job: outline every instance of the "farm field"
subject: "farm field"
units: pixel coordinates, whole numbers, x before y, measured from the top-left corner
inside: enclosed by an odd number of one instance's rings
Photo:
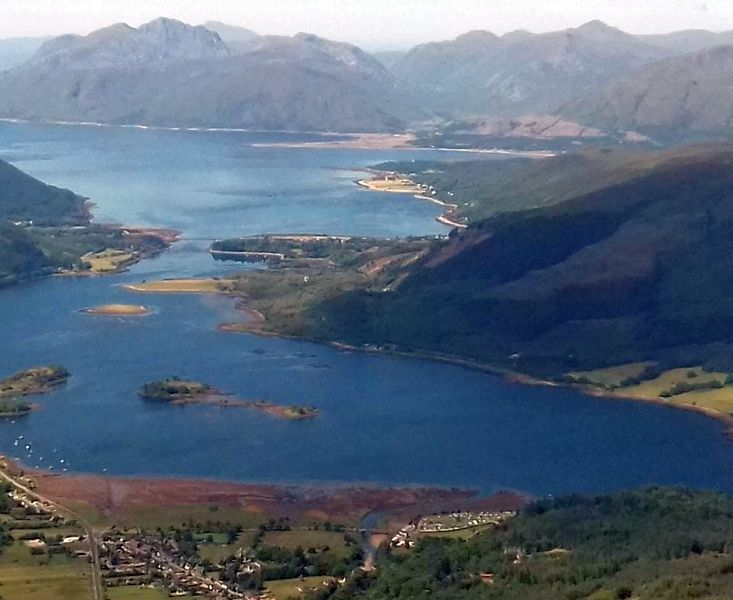
[[[273,596],[275,600],[287,600],[291,598],[303,597],[308,592],[324,587],[324,583],[332,581],[332,578],[320,576],[310,577],[275,581],[267,582],[266,589]]]
[[[350,547],[346,546],[343,533],[319,530],[292,530],[288,531],[270,531],[266,533],[263,542],[264,546],[279,547],[294,550],[299,547],[306,549],[310,548],[319,549],[328,547],[330,551],[341,557],[347,556],[350,551]]]
[[[91,585],[89,566],[85,561],[69,558],[65,556],[55,556],[50,558],[46,555],[34,556],[21,542],[17,542],[5,550],[0,557],[0,596],[5,600],[92,600]]]
[[[168,592],[159,588],[152,588],[133,586],[126,586],[124,587],[119,587],[107,588],[106,593],[109,600],[167,600],[169,597]]]

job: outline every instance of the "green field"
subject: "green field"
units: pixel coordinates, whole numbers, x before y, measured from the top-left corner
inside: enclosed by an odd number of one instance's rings
[[[665,398],[660,396],[680,384],[699,384],[709,382],[725,383],[728,375],[722,372],[706,372],[699,366],[667,370],[653,379],[634,385],[619,388],[608,394],[614,396],[634,399],[660,401],[673,406],[686,406],[716,411],[728,415],[733,414],[733,386],[728,385],[715,389],[703,389],[693,390]],[[570,373],[573,378],[583,377],[599,386],[613,384],[618,385],[617,381],[628,376],[637,376],[641,363],[593,371]]]
[[[157,588],[143,588],[136,586],[126,586],[124,587],[117,587],[107,588],[106,593],[108,600],[167,600],[169,597],[167,591]]]
[[[664,392],[683,382],[698,382],[717,381],[722,383],[726,380],[727,374],[719,372],[708,373],[697,367],[692,368],[674,369],[666,372],[655,379],[617,391],[620,395],[642,399],[656,399]],[[729,415],[733,413],[733,387],[727,386],[717,389],[706,389],[690,391],[664,399],[672,405],[689,406],[712,410]],[[693,379],[687,375],[692,372],[697,373]]]
[[[323,551],[326,547],[330,553],[340,558],[346,558],[352,549],[346,546],[343,533],[320,530],[291,530],[289,531],[267,531],[262,542],[263,546],[284,548],[292,551],[299,547],[305,550],[312,549]],[[241,549],[252,548],[256,531],[244,531],[233,544],[225,544],[226,534],[214,534],[214,543],[199,542],[198,553],[201,558],[206,559],[213,563],[217,563],[226,558],[235,554]],[[200,534],[196,536],[203,541],[207,534]]]
[[[275,600],[287,600],[290,598],[296,598],[301,597],[311,590],[322,588],[324,582],[333,580],[332,578],[321,576],[316,577],[310,577],[267,582],[267,590],[274,596]]]
[[[651,362],[639,362],[601,369],[597,369],[589,371],[577,372],[571,372],[567,374],[574,379],[585,379],[599,386],[619,386],[624,381],[632,377],[638,377],[646,368],[655,364]]]
[[[47,555],[34,556],[22,542],[16,542],[13,546],[6,548],[0,556],[0,597],[4,600],[92,600],[89,565],[85,561],[70,558],[64,555],[58,555],[51,558]]]
[[[117,271],[131,262],[135,258],[132,253],[111,249],[107,249],[103,251],[88,253],[81,257],[82,263],[86,264],[93,273],[104,273]]]
[[[64,505],[85,521],[95,527],[100,526],[100,527],[109,525],[108,518],[100,511],[91,505],[84,502],[70,501],[65,501]]]
[[[201,558],[209,561],[213,564],[217,564],[230,556],[236,555],[239,550],[247,547],[246,544],[238,542],[229,545],[223,544],[199,544],[197,551],[197,553]]]
[[[414,536],[418,539],[423,538],[434,538],[453,539],[466,540],[482,532],[493,528],[495,526],[491,524],[487,524],[451,531],[423,533],[419,533]]]
[[[290,531],[271,531],[267,532],[263,541],[263,545],[275,547],[279,547],[294,550],[299,547],[305,550],[312,548],[317,550],[328,547],[330,551],[340,557],[345,557],[349,555],[351,549],[345,545],[343,533],[320,530],[292,530]]]
[[[11,533],[15,539],[19,539],[23,536],[30,534],[44,535],[48,540],[59,536],[64,537],[78,535],[83,535],[83,530],[75,527],[52,527],[48,528],[16,528],[12,529]]]
[[[618,392],[635,397],[649,399],[658,398],[665,391],[671,389],[675,385],[684,382],[718,381],[723,383],[727,377],[727,373],[711,373],[705,372],[699,367],[684,368],[674,369],[666,371],[656,378],[651,380],[642,382],[637,385],[626,387]],[[710,391],[716,390],[696,390],[684,394],[680,394],[680,398],[685,397],[686,399],[693,398],[700,394],[705,394]],[[733,390],[729,390],[728,395],[733,399]],[[694,372],[694,377],[688,376]]]
[[[240,534],[236,542],[230,544],[226,544],[226,534],[213,534],[214,539],[214,543],[210,544],[206,543],[199,543],[197,552],[202,559],[206,559],[215,564],[230,556],[235,555],[240,549],[247,548],[251,548],[253,544],[255,532],[251,531],[247,531]],[[203,534],[198,538],[205,538],[207,534]]]
[[[257,528],[264,519],[262,513],[226,507],[216,507],[215,511],[208,505],[179,505],[177,506],[153,506],[130,509],[114,516],[111,520],[118,526],[142,527],[147,529],[177,527],[191,523],[204,525],[208,523],[228,523],[233,526],[240,526],[244,528]]]

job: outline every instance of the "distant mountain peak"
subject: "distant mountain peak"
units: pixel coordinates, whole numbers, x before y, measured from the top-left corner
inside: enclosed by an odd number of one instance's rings
[[[86,36],[62,36],[51,40],[42,46],[30,61],[39,64],[46,64],[53,69],[65,66],[77,70],[105,68],[122,69],[142,65],[151,66],[178,61],[227,56],[231,53],[218,34],[200,26],[193,26],[170,18],[158,18],[137,28],[121,23],[95,31]]]
[[[101,29],[95,31],[90,34],[90,36],[98,36],[118,34],[127,34],[136,30],[126,23],[120,22]],[[78,35],[73,37],[79,37]]]
[[[309,43],[320,43],[324,41],[324,39],[314,34],[307,32],[298,32],[294,37],[294,39],[302,41]]]
[[[492,32],[485,30],[473,30],[459,36],[454,40],[457,42],[466,42],[470,43],[481,42],[494,42],[499,40],[500,38]]]
[[[381,63],[355,46],[305,33],[294,37],[262,36],[244,30],[213,23],[227,38],[203,26],[194,26],[172,19],[160,18],[135,28],[122,24],[84,36],[66,36],[52,40],[25,63],[0,74],[0,116],[28,115],[33,119],[221,127],[314,131],[394,131],[402,129],[415,115],[425,115],[409,95],[398,90],[395,81]]]
[[[591,33],[611,33],[615,34],[624,32],[616,28],[611,26],[600,20],[592,20],[578,27],[576,30],[580,32]]]
[[[257,32],[243,27],[232,25],[217,21],[208,21],[202,26],[210,31],[217,33],[227,46],[236,54],[241,54],[250,51],[256,47],[263,38]]]
[[[151,30],[171,30],[175,29],[180,30],[192,28],[194,27],[176,19],[164,17],[160,17],[140,26],[138,30],[142,31]]]
[[[532,37],[535,34],[525,29],[518,29],[505,33],[500,38],[506,41],[511,41],[524,39]]]
[[[218,21],[208,21],[203,24],[203,27],[211,31],[218,33],[224,37],[221,32],[226,32],[231,35],[241,38],[256,38],[262,36],[253,30],[243,27],[233,25]]]
[[[203,39],[207,38],[214,43],[221,40],[218,34],[202,26],[194,26],[175,19],[161,17],[137,27],[137,32],[145,35],[154,36],[161,40],[178,40],[186,36],[199,36]]]

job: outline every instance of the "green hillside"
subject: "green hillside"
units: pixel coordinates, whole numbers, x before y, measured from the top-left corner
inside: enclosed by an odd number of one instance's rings
[[[49,268],[51,264],[48,258],[41,250],[30,235],[24,229],[8,224],[0,224],[0,284],[11,281],[16,277],[24,273],[39,273]]]
[[[0,222],[21,222],[32,221],[36,226],[82,224],[89,222],[84,199],[70,191],[48,185],[33,178],[6,162],[0,160]]]

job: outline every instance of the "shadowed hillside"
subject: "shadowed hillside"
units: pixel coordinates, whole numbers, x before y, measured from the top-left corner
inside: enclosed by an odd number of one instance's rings
[[[554,188],[560,203],[530,210],[496,215],[469,228],[410,268],[402,284],[391,293],[353,292],[329,299],[312,308],[312,320],[320,336],[357,343],[395,344],[399,348],[446,352],[534,373],[556,375],[573,368],[602,366],[650,359],[687,364],[706,364],[733,368],[733,237],[733,146],[694,146],[640,158],[632,171],[614,181],[611,169],[577,170]],[[532,190],[535,168],[546,175],[549,161],[514,171],[519,190]],[[572,178],[577,177],[577,196],[571,198]],[[590,185],[597,171],[602,185]],[[572,163],[585,158],[563,157]]]
[[[47,185],[27,175],[7,162],[0,160],[0,222],[11,221],[32,221],[37,225],[85,224],[89,221],[84,199],[70,191]]]

